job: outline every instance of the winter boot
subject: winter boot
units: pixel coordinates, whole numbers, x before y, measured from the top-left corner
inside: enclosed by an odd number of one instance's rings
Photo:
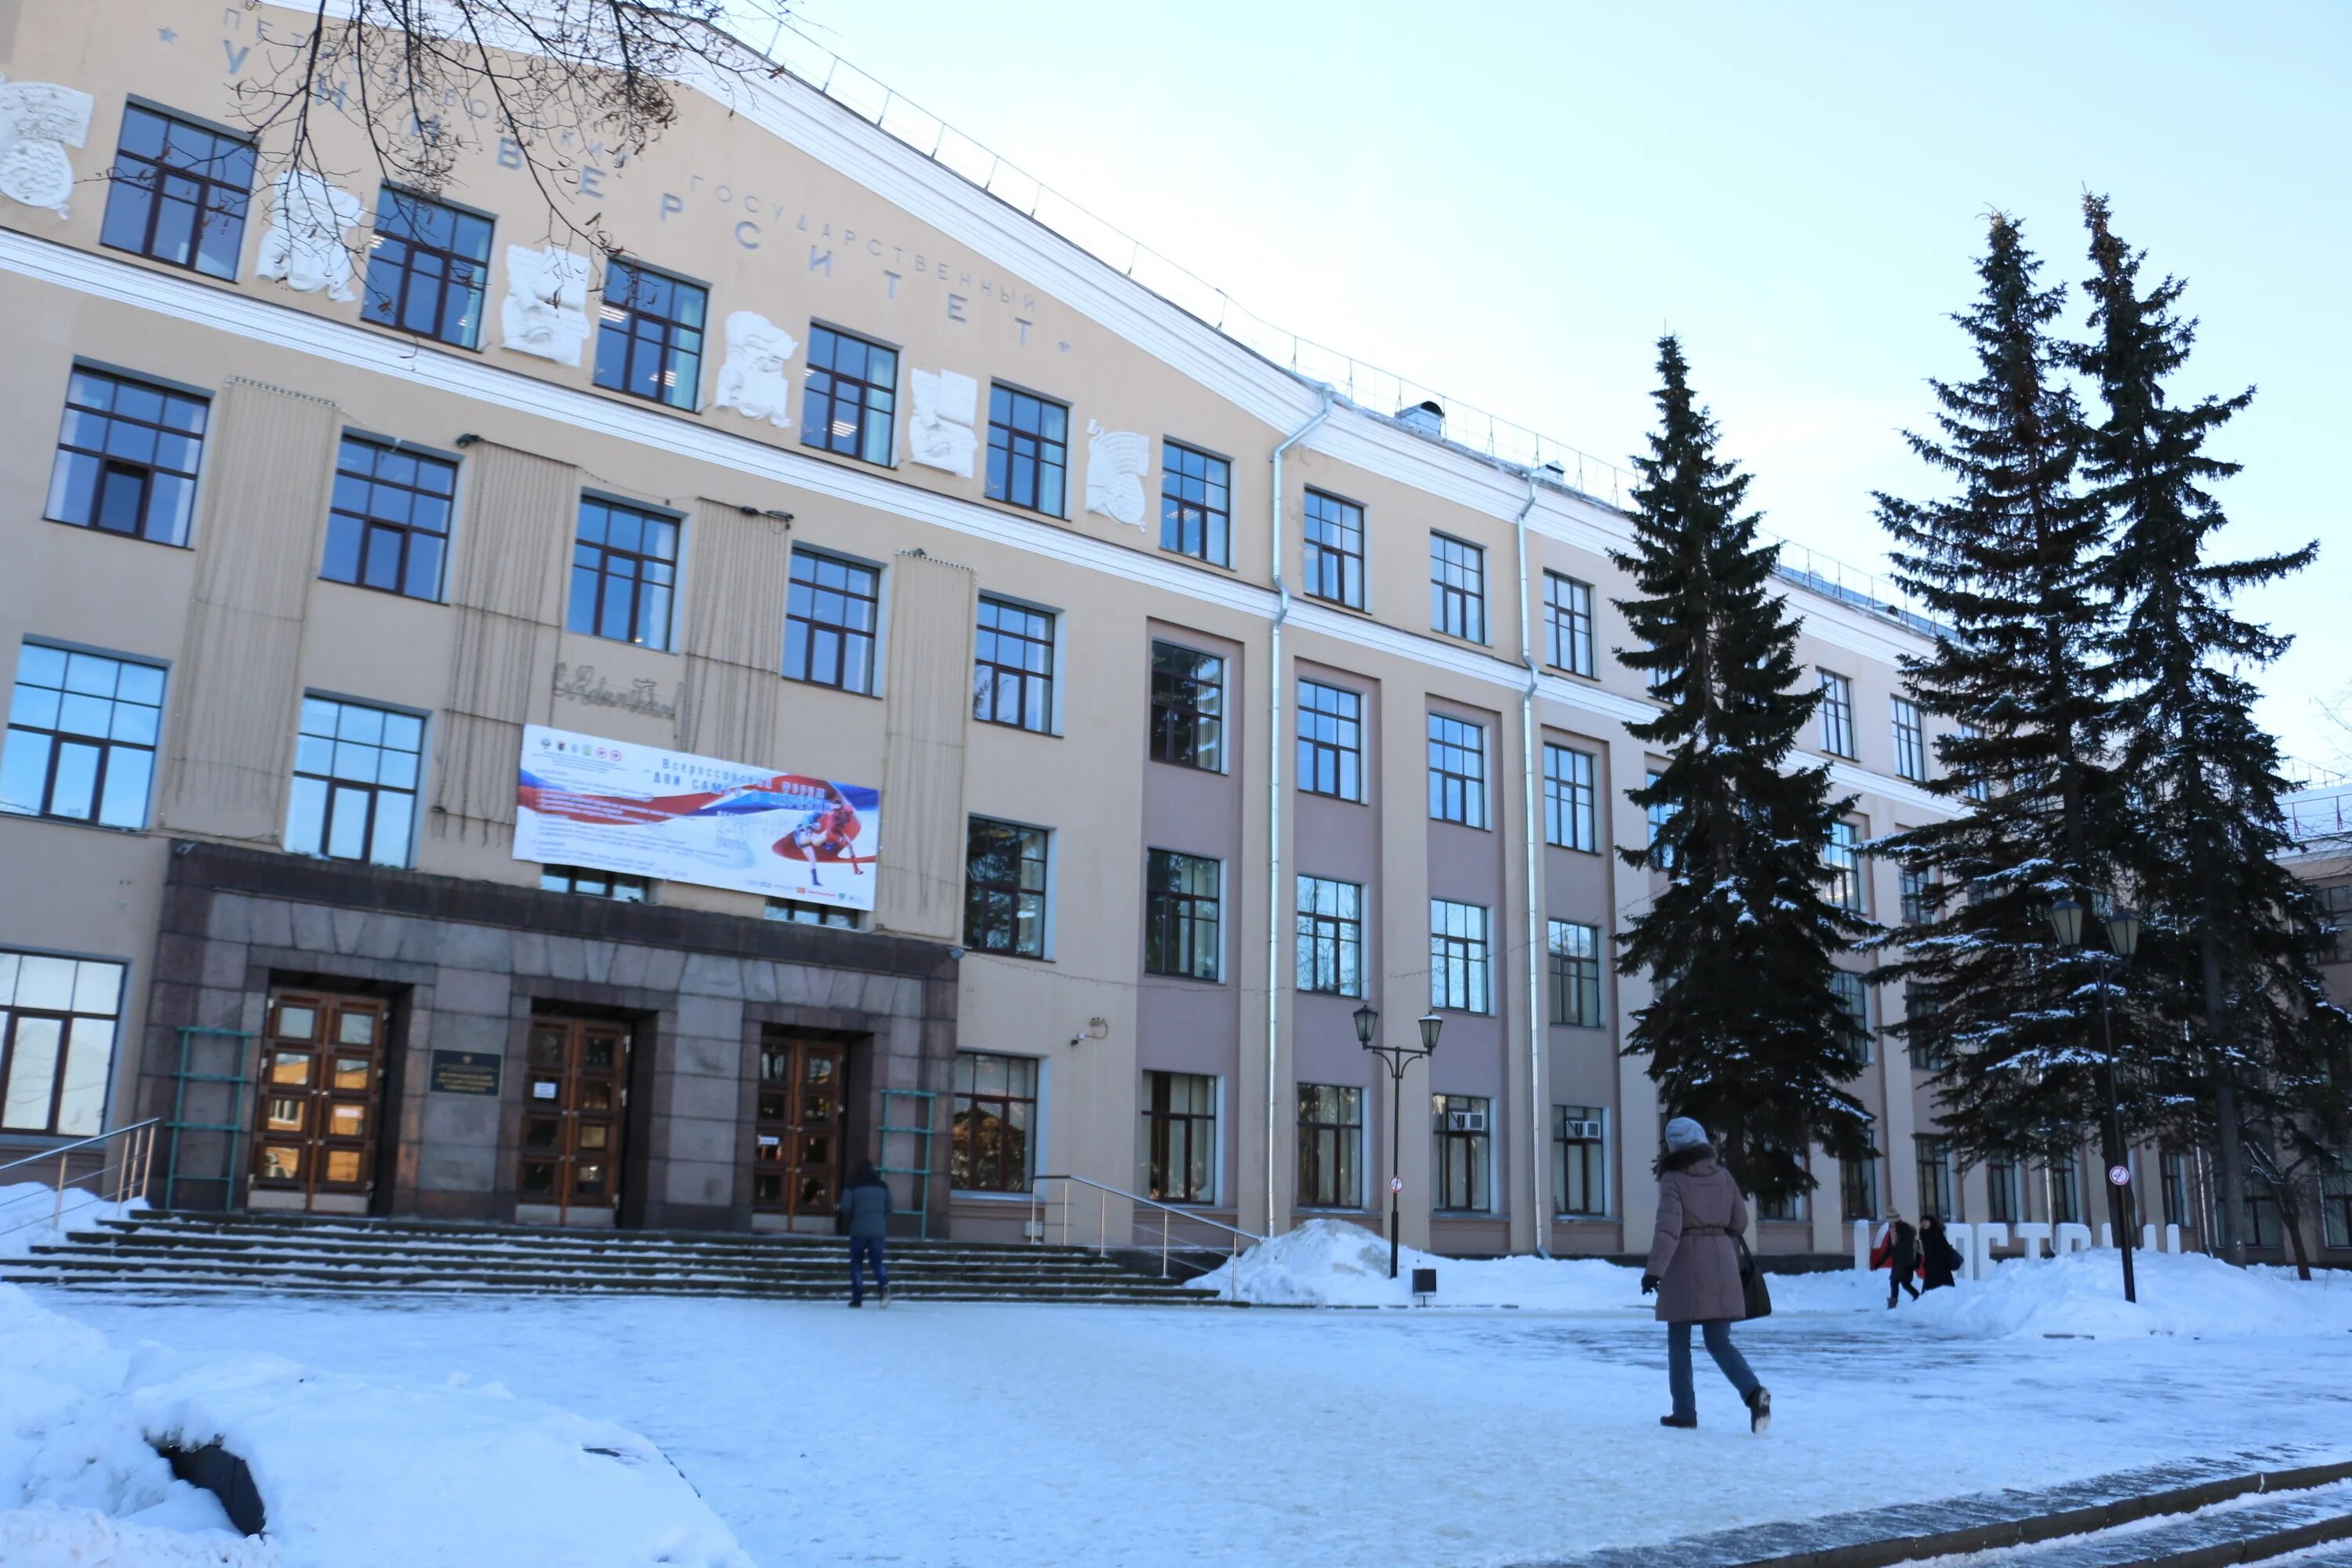
[[[1768,1432],[1771,1423],[1771,1398],[1769,1389],[1759,1386],[1746,1402],[1751,1415],[1751,1432],[1759,1436]]]
[[[884,1284],[877,1288],[877,1306],[886,1310],[889,1303],[889,1292],[887,1285]]]
[[[1684,1429],[1696,1429],[1699,1424],[1696,1416],[1684,1417],[1671,1415],[1660,1417],[1660,1425],[1666,1427]]]

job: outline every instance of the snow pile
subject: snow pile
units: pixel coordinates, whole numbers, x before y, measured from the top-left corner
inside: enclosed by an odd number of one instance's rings
[[[427,1386],[313,1372],[286,1359],[260,1355],[184,1356],[150,1345],[123,1355],[92,1331],[36,1306],[19,1289],[0,1286],[0,1562],[216,1563],[290,1568],[360,1562],[404,1564],[664,1564],[673,1568],[751,1568],[731,1533],[652,1444],[635,1433],[460,1380]],[[174,1479],[154,1445],[195,1448],[215,1442],[247,1461],[268,1519],[262,1541],[237,1536],[212,1496]]]
[[[2123,1300],[2120,1253],[2110,1249],[2078,1252],[2053,1260],[2001,1262],[1987,1279],[1929,1292],[1897,1310],[1923,1326],[1956,1334],[1992,1338],[2072,1334],[2103,1337],[2132,1335],[2284,1335],[2339,1334],[2352,1329],[2352,1277],[2326,1272],[2304,1284],[2289,1269],[2241,1269],[2204,1254],[2136,1254],[2137,1304]],[[1874,1275],[1883,1293],[1885,1276]]]
[[[137,1198],[125,1205],[110,1205],[88,1190],[68,1185],[62,1196],[62,1227],[52,1226],[60,1208],[59,1195],[54,1184],[34,1182],[0,1185],[0,1258],[25,1256],[34,1245],[56,1239],[59,1229],[69,1230],[93,1226],[102,1218],[117,1217],[149,1205]]]
[[[1614,1313],[1649,1310],[1650,1304],[1639,1295],[1639,1270],[1593,1259],[1544,1259],[1527,1256],[1468,1260],[1438,1257],[1407,1247],[1401,1250],[1398,1279],[1388,1279],[1389,1247],[1384,1237],[1348,1221],[1320,1217],[1255,1246],[1235,1260],[1193,1281],[1194,1286],[1258,1304],[1352,1307],[1412,1305],[1411,1275],[1415,1267],[1438,1269],[1438,1289],[1432,1304],[1456,1307],[1502,1307]]]

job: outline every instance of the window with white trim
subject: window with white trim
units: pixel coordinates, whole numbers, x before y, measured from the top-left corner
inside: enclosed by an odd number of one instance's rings
[[[118,963],[0,950],[0,1131],[83,1137],[100,1132],[103,1121],[121,998],[124,965]]]

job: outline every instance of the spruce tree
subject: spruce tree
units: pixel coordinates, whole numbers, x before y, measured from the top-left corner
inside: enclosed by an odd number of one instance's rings
[[[2086,195],[2092,334],[2074,360],[2096,388],[2105,415],[2089,433],[2084,472],[2115,537],[2103,578],[2118,613],[2109,647],[2119,692],[2116,749],[2133,804],[2127,877],[2149,917],[2147,948],[2137,967],[2189,1033],[2190,1049],[2168,1053],[2174,1089],[2200,1112],[2186,1131],[2210,1134],[2217,1152],[2221,1243],[2225,1255],[2242,1262],[2249,1165],[2264,1173],[2290,1223],[2294,1201],[2284,1173],[2326,1155],[2303,1134],[2334,1110],[2325,1059],[2342,1046],[2342,1016],[2326,1002],[2315,964],[2315,903],[2278,858],[2295,847],[2278,799],[2286,789],[2274,741],[2252,717],[2258,691],[2247,676],[2276,659],[2290,641],[2232,613],[2234,595],[2310,565],[2318,546],[2232,563],[2210,558],[2226,516],[2211,489],[2239,468],[2207,453],[2207,441],[2251,402],[2252,392],[2183,402],[2168,389],[2192,352],[2196,322],[2178,311],[2184,284],[2169,276],[2140,291],[2143,258],[2114,234],[2105,199]]]
[[[1937,743],[1942,767],[1931,788],[1965,809],[1951,818],[1889,836],[1880,846],[1927,881],[1924,921],[1882,939],[1894,955],[1878,978],[1906,986],[1906,1032],[1919,1058],[1942,1062],[1935,1083],[1941,1121],[1965,1158],[2069,1153],[2105,1114],[2108,1082],[2096,1016],[2103,954],[2060,945],[2048,916],[2062,899],[2099,910],[2115,887],[2120,814],[2114,773],[2103,764],[2111,728],[2102,514],[2076,480],[2084,425],[2063,375],[2067,350],[2050,331],[2063,308],[2064,288],[2037,289],[2038,266],[2013,219],[1993,215],[1975,304],[1957,315],[1978,362],[1972,380],[1929,383],[1938,405],[1935,434],[1906,437],[1916,454],[1948,479],[1947,495],[1925,501],[1877,496],[1900,580],[1945,627],[1929,653],[1904,659],[1907,683],[1922,707],[1955,724]],[[2115,1021],[2118,1043],[2137,1033],[2128,1016]],[[2098,942],[2098,921],[2086,919],[2086,941]]]
[[[1630,865],[1664,870],[1666,883],[1646,911],[1631,921],[1619,969],[1653,977],[1655,999],[1633,1016],[1625,1054],[1643,1057],[1668,1113],[1695,1117],[1715,1135],[1748,1192],[1770,1198],[1801,1194],[1815,1185],[1805,1162],[1814,1143],[1847,1159],[1869,1152],[1868,1114],[1843,1085],[1858,1074],[1858,1046],[1832,984],[1832,954],[1849,946],[1850,919],[1824,897],[1824,853],[1832,823],[1852,800],[1832,800],[1826,767],[1787,770],[1788,753],[1822,698],[1803,679],[1796,651],[1797,622],[1771,584],[1779,547],[1759,543],[1756,513],[1740,513],[1749,479],[1715,456],[1716,425],[1694,399],[1680,343],[1669,334],[1659,342],[1661,424],[1637,469],[1634,550],[1614,556],[1643,596],[1617,602],[1643,647],[1619,652],[1629,666],[1649,671],[1664,710],[1629,731],[1670,756],[1655,782],[1627,793],[1635,805],[1669,813],[1650,847],[1620,851]]]

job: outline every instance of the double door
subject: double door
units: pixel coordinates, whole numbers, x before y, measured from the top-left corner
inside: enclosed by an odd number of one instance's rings
[[[831,1229],[838,1202],[845,1117],[845,1047],[837,1042],[773,1035],[762,1044],[756,1104],[753,1205],[758,1214],[782,1216],[784,1227]]]
[[[291,990],[271,994],[262,1052],[248,1206],[334,1213],[366,1213],[372,1188],[383,1074],[387,1005],[382,999]]]
[[[556,1223],[612,1224],[619,1197],[630,1037],[625,1025],[604,1020],[533,1018],[530,1030],[521,1130],[518,1200],[525,1217],[551,1207]]]

